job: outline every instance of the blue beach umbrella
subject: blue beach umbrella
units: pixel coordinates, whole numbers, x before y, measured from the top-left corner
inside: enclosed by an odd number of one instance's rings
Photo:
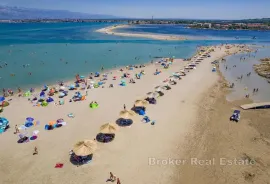
[[[0,117],[0,126],[6,126],[10,123],[9,122],[6,118]]]
[[[81,79],[84,79],[86,77],[84,76],[80,76]]]
[[[34,120],[34,118],[30,117],[28,117],[25,119],[29,122],[35,121]]]
[[[33,122],[25,122],[25,127],[29,128],[30,127],[34,125]]]
[[[0,102],[3,102],[5,99],[5,97],[1,96],[0,98]]]
[[[45,92],[43,90],[40,94],[40,97],[45,96]]]
[[[65,93],[62,92],[58,95],[61,97],[65,96]]]

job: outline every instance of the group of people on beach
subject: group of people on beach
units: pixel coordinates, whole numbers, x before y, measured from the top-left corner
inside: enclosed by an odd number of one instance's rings
[[[108,181],[115,182],[115,180],[117,184],[121,184],[121,182],[119,178],[115,176],[112,172],[109,172],[110,176]],[[77,74],[76,77],[76,81],[82,83],[84,83],[87,87],[88,85],[87,80],[83,79],[80,78],[79,74]],[[17,134],[21,132],[16,124],[14,134]],[[38,155],[38,148],[35,146],[34,148],[33,155]],[[133,66],[136,68],[140,68],[145,67],[144,65],[141,65],[137,66]],[[131,83],[135,83],[135,81],[133,78],[129,80]],[[18,89],[18,93],[21,94],[22,92],[22,91],[19,87]],[[61,86],[64,86],[64,82],[62,82],[58,84]],[[95,101],[93,101],[89,104],[97,104],[97,102]],[[126,109],[126,105],[124,103],[123,107],[125,111]],[[6,93],[6,89],[3,89],[3,93],[5,94]],[[93,78],[93,73],[92,75],[91,73],[89,78]],[[101,71],[105,70],[104,69],[102,66]],[[144,73],[144,70],[143,70],[139,73]],[[125,71],[122,69],[120,69],[120,71]],[[172,82],[172,79],[170,79],[168,80]],[[159,72],[158,68],[156,71],[157,72]],[[86,90],[87,91],[88,87]],[[257,90],[258,92],[258,89]]]
[[[109,172],[110,176],[108,180],[106,181],[111,181],[112,182],[116,181],[117,183],[115,184],[121,184],[120,179],[117,177],[111,172],[110,173]]]

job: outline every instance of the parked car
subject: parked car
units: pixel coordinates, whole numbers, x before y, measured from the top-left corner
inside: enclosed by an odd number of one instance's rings
[[[240,121],[240,111],[238,110],[234,110],[234,112],[230,118],[230,121],[236,121],[236,122]]]

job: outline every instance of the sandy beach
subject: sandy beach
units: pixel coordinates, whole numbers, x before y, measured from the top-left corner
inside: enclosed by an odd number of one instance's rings
[[[91,183],[100,184],[105,183],[109,176],[109,172],[113,172],[122,182],[131,184],[184,182],[185,183],[243,183],[247,181],[241,173],[245,172],[250,173],[260,170],[269,169],[269,160],[253,168],[247,166],[246,170],[241,170],[236,167],[226,167],[227,174],[218,166],[213,167],[199,166],[195,167],[189,164],[177,165],[158,161],[171,159],[188,159],[192,157],[205,158],[217,156],[228,156],[240,158],[245,153],[253,158],[267,159],[267,154],[257,155],[250,150],[256,144],[256,149],[264,148],[264,153],[270,152],[266,137],[270,135],[265,132],[263,139],[259,136],[263,128],[259,126],[251,127],[249,117],[245,117],[244,121],[238,124],[228,124],[227,119],[232,111],[232,104],[228,105],[224,97],[223,85],[224,81],[216,72],[212,72],[212,62],[227,55],[243,51],[241,47],[233,46],[226,48],[222,46],[216,46],[210,57],[206,57],[196,68],[187,73],[181,80],[177,80],[177,85],[171,85],[172,89],[164,92],[165,96],[157,98],[157,105],[147,105],[146,115],[156,121],[155,125],[141,122],[142,116],[136,115],[133,124],[129,127],[119,128],[113,141],[109,143],[98,143],[98,148],[93,156],[93,160],[88,164],[77,167],[71,163],[69,153],[76,142],[87,139],[93,140],[99,131],[100,126],[109,122],[115,122],[119,117],[119,113],[125,104],[128,109],[132,108],[135,100],[146,98],[147,92],[153,92],[156,86],[162,85],[164,80],[169,78],[172,74],[185,68],[190,61],[185,61],[181,59],[174,59],[173,63],[168,69],[164,69],[160,64],[154,63],[142,68],[127,70],[132,76],[141,70],[145,70],[145,75],[134,84],[127,83],[125,87],[119,86],[120,76],[124,73],[117,70],[108,71],[109,77],[104,88],[88,89],[88,95],[84,101],[68,103],[68,101],[75,92],[70,92],[65,99],[65,105],[58,105],[50,104],[46,107],[34,107],[26,98],[13,97],[9,105],[0,116],[9,119],[11,128],[2,134],[0,141],[1,146],[0,151],[0,176],[3,184],[10,183],[34,184],[39,183]],[[21,144],[17,144],[18,136],[13,134],[15,124],[20,125],[25,122],[25,118],[30,116],[41,123],[28,129],[28,133],[36,130],[40,131],[36,140]],[[67,122],[66,126],[50,131],[44,130],[45,123],[62,118]],[[92,101],[97,101],[100,106],[96,109],[91,109],[88,104]],[[56,163],[64,163],[63,168],[58,169],[54,168]],[[256,183],[266,183],[265,174]],[[39,151],[39,155],[32,155],[35,146]],[[250,143],[249,152],[247,146],[242,144],[244,140]],[[159,75],[152,75],[157,69],[162,71]],[[70,112],[76,116],[72,118],[66,117]],[[115,88],[108,88],[108,84],[114,84]],[[117,76],[117,80],[112,80],[112,76]],[[230,150],[232,155],[226,155]],[[252,118],[258,116],[253,113]],[[235,130],[233,126],[239,126]],[[253,142],[251,138],[257,138]],[[252,130],[254,134],[249,134]],[[237,174],[233,174],[235,170]]]
[[[163,35],[161,34],[146,34],[138,33],[140,34],[134,33],[125,33],[117,32],[114,30],[121,28],[126,28],[130,26],[131,25],[114,25],[116,26],[111,26],[96,30],[96,32],[105,33],[105,34],[121,36],[126,37],[136,37],[147,38],[159,40],[187,40],[187,38],[180,36]]]
[[[269,183],[270,161],[269,153],[270,137],[268,124],[270,117],[270,113],[268,109],[252,110],[247,110],[243,111],[239,106],[253,102],[248,99],[244,99],[230,102],[226,100],[226,96],[230,91],[227,82],[219,72],[219,82],[214,85],[211,90],[206,93],[204,98],[200,102],[198,116],[200,117],[194,125],[193,131],[186,138],[186,142],[184,148],[185,152],[182,157],[190,161],[194,158],[205,161],[203,165],[197,164],[187,164],[178,166],[175,171],[175,175],[173,180],[177,183],[184,181],[188,184],[194,183],[209,184],[220,183],[218,184],[235,183],[242,184],[246,183],[265,184]],[[233,110],[241,110],[241,123],[233,123],[228,120],[231,115]]]

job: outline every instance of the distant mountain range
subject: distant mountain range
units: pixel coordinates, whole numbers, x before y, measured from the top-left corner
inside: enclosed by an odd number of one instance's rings
[[[10,20],[15,19],[113,19],[118,17],[107,15],[91,14],[74,12],[63,10],[51,10],[39,9],[29,8],[5,6],[0,5],[0,19]]]

